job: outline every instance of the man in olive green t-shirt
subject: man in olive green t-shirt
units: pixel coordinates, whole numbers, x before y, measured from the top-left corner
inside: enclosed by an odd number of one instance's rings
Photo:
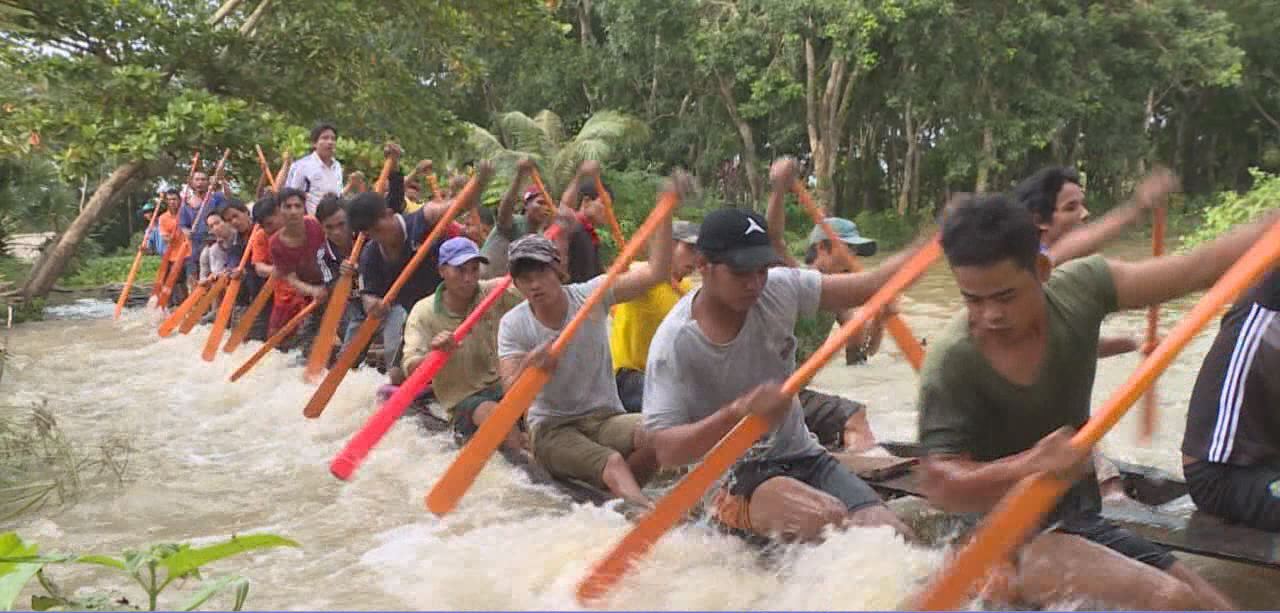
[[[1081,597],[1113,606],[1142,609],[1232,608],[1227,598],[1162,548],[1102,519],[1097,481],[1091,474],[1090,450],[1077,450],[1068,445],[1071,433],[1088,421],[1101,320],[1112,311],[1149,307],[1208,287],[1260,236],[1266,225],[1258,222],[1183,255],[1121,263],[1094,256],[1067,263],[1055,270],[1040,251],[1037,229],[1029,212],[1001,195],[966,198],[950,207],[943,221],[942,245],[967,309],[930,348],[922,374],[919,401],[919,437],[929,454],[923,464],[924,490],[932,503],[949,512],[986,513],[1022,478],[1045,471],[1075,484],[1045,521],[1048,530],[1031,539],[1015,558],[1014,596],[1039,606]]]

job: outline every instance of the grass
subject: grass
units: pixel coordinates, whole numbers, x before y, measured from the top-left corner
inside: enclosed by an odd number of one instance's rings
[[[135,254],[126,255],[108,256],[93,258],[77,266],[75,270],[63,275],[56,284],[60,287],[70,289],[91,289],[114,283],[123,283],[126,279]],[[10,282],[19,287],[25,282],[31,271],[31,263],[11,257],[0,257],[0,282]],[[146,283],[153,279],[160,263],[159,256],[144,256],[134,283]]]

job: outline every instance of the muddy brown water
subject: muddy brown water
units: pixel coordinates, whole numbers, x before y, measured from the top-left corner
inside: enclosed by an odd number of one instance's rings
[[[131,546],[170,540],[204,541],[267,530],[297,539],[303,548],[266,551],[213,565],[212,573],[241,572],[253,581],[247,606],[259,609],[573,609],[575,582],[626,531],[628,523],[611,509],[576,505],[497,460],[490,463],[455,513],[441,520],[424,511],[423,495],[457,452],[447,436],[424,434],[404,421],[394,428],[349,484],[331,477],[327,463],[371,412],[380,376],[368,370],[351,373],[320,420],[306,420],[300,412],[312,388],[301,382],[295,356],[272,353],[243,381],[228,384],[227,377],[258,345],[253,342],[211,364],[199,360],[205,327],[187,336],[161,340],[155,335],[156,317],[136,308],[114,323],[109,301],[88,299],[50,308],[57,320],[19,326],[8,333],[9,360],[0,383],[0,403],[19,406],[45,399],[69,437],[89,444],[106,435],[128,435],[136,449],[124,485],[92,480],[77,505],[46,509],[7,525],[46,550],[112,553]],[[766,561],[741,540],[690,524],[672,531],[604,606],[617,609],[892,609],[939,564],[942,552],[909,547],[886,530],[857,529],[838,534],[818,546],[795,546]],[[867,402],[872,426],[882,439],[914,440],[916,376],[887,337],[880,353],[861,366],[827,365],[813,386]],[[1125,418],[1101,445],[1114,458],[1180,472],[1178,452],[1186,403],[1200,362],[1216,329],[1216,323],[1199,336],[1159,381],[1161,419],[1151,446],[1136,444],[1136,416]],[[1247,608],[1274,608],[1280,604],[1280,571],[1184,555],[1185,559]],[[946,268],[940,263],[906,294],[900,308],[919,337],[936,334],[961,305]],[[1100,363],[1094,397],[1098,406],[1133,370],[1139,357],[1127,354]],[[1110,317],[1103,334],[1141,336],[1146,315],[1133,311]],[[96,571],[56,568],[53,576],[72,586],[101,579]],[[1136,240],[1111,251],[1123,257],[1139,256],[1146,248]],[[1185,299],[1165,309],[1165,329],[1191,303]],[[225,597],[212,606],[231,606]]]

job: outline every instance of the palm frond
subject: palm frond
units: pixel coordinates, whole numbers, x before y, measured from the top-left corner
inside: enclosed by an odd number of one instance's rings
[[[557,149],[564,144],[565,138],[562,120],[557,114],[547,108],[534,115],[533,121],[543,133],[544,137],[551,146]]]
[[[611,143],[616,146],[643,144],[651,138],[651,133],[647,125],[641,121],[624,113],[616,111],[601,111],[590,117],[575,137],[574,141],[598,140]]]
[[[518,110],[498,115],[497,126],[511,149],[531,155],[553,155],[553,150],[549,145],[549,139],[538,122]]]

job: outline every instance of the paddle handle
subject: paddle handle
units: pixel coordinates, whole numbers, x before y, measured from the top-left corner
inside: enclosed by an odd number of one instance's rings
[[[284,184],[288,176],[292,160],[290,152],[286,149],[282,154],[282,164],[275,178],[273,185],[279,186]],[[273,192],[278,191],[273,188]]]
[[[274,193],[278,191],[276,179],[271,172],[263,151],[260,146],[255,144],[255,147],[261,171],[270,187],[271,191]]]
[[[632,240],[627,243],[606,273],[606,278],[596,291],[589,296],[552,345],[549,352],[552,356],[558,356],[566,349],[576,331],[590,317],[593,310],[604,298],[607,292],[619,276],[627,271],[631,263],[661,224],[665,223],[681,200],[676,192],[664,192],[660,196],[657,204],[644,223],[633,236]]]
[[[212,282],[212,286],[201,298],[194,306],[183,321],[179,329],[179,333],[184,335],[189,333],[199,322],[209,310],[212,306],[214,301],[218,298],[225,289],[228,278],[224,275]]]
[[[223,349],[226,354],[235,350],[247,337],[255,321],[270,300],[277,282],[272,275],[267,280],[247,309],[242,314],[227,343]]]
[[[331,462],[330,469],[333,475],[342,480],[347,480],[411,403],[447,362],[451,355],[450,351],[432,350],[366,424]],[[469,334],[471,330],[506,292],[512,281],[509,275],[504,277],[476,307],[452,334],[455,343],[461,344]]]
[[[187,297],[161,324],[157,330],[158,335],[163,338],[170,336],[207,292],[209,288],[207,286],[198,284],[195,289]]]
[[[375,182],[374,187],[375,192],[379,194],[385,194],[388,188],[389,179],[394,163],[393,158],[387,157],[384,161],[378,177]]]
[[[992,564],[1004,559],[1027,537],[1071,485],[1039,472],[1023,480],[1007,493],[979,527],[969,545],[947,564],[919,596],[908,602],[907,609],[924,610],[944,610],[956,608],[967,598],[971,586],[983,577]],[[1095,445],[1124,415],[1156,378],[1190,342],[1197,333],[1215,318],[1223,307],[1239,297],[1280,261],[1280,222],[1275,222],[1255,243],[1214,285],[1143,361],[1127,380],[1071,439],[1071,445],[1083,454]]]
[[[692,509],[711,486],[770,428],[762,418],[752,414],[744,418],[705,456],[704,460],[684,477],[601,561],[579,585],[577,595],[582,604],[589,605],[609,591],[634,562],[645,554],[655,542]],[[881,309],[926,271],[941,254],[940,242],[937,236],[912,257],[833,335],[799,368],[783,383],[782,392],[790,396],[799,392],[836,353]]]
[[[556,208],[556,203],[551,197],[544,184],[539,172],[536,167],[531,169],[530,177],[533,182],[546,202],[548,207],[554,212]]]
[[[244,363],[230,376],[229,381],[235,382],[249,371],[270,351],[276,347],[288,337],[301,324],[305,317],[315,310],[319,303],[315,301],[311,301],[288,321],[284,326],[273,335]]]
[[[153,213],[151,221],[144,231],[142,242],[137,251],[132,263],[124,285],[119,296],[114,309],[113,319],[118,320],[127,301],[129,293],[134,282],[142,261],[144,252],[144,247],[158,213],[158,210]]]
[[[550,378],[552,374],[535,367],[527,367],[517,378],[511,389],[506,392],[498,405],[427,495],[426,500],[427,508],[437,515],[442,515],[452,510],[474,481],[480,470],[505,438],[510,429],[531,404],[542,387]],[[631,261],[662,223],[668,219],[680,199],[678,192],[671,191],[660,194],[658,203],[609,268],[605,278],[587,298],[550,347],[549,354],[556,357],[564,351],[578,329],[593,313],[618,276],[627,270]]]
[[[1139,443],[1144,445],[1149,444],[1155,432],[1158,415],[1158,397],[1154,385],[1143,398],[1142,419],[1140,423],[1139,438]],[[1152,234],[1152,250],[1153,256],[1158,257],[1164,254],[1165,248],[1165,238],[1167,222],[1167,209],[1163,206],[1158,206],[1152,210],[1153,215]],[[1149,354],[1158,343],[1160,305],[1153,305],[1148,309],[1147,318],[1147,328],[1146,341],[1143,348],[1143,354]]]
[[[597,193],[602,200],[608,220],[612,237],[616,246],[625,244],[623,233],[615,215],[612,198],[605,189],[599,176],[595,176],[595,185]]]
[[[167,253],[160,256],[161,260],[156,272],[153,282],[151,293],[153,297],[159,298],[168,277],[168,273],[170,265],[170,261]],[[159,307],[164,309],[164,305],[160,304]],[[171,245],[169,248],[173,248]]]
[[[330,359],[337,335],[337,331],[351,294],[354,272],[350,270],[341,272],[333,287],[320,324],[317,335],[312,345],[304,373],[304,380],[312,382],[320,376]],[[347,260],[348,266],[354,268],[367,236],[362,232],[357,237]]]
[[[792,188],[798,200],[814,220],[816,224],[822,228],[833,248],[844,259],[850,270],[856,273],[864,270],[860,262],[828,223],[802,183],[797,180]],[[919,341],[907,325],[896,312],[886,317],[885,326],[911,366],[918,372],[923,364],[924,350]]]

